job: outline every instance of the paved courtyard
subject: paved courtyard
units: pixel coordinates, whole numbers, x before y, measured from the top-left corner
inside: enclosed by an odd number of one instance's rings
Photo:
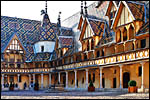
[[[86,91],[82,92],[67,92],[51,93],[46,93],[43,91],[14,91],[10,92],[1,92],[1,99],[149,99],[149,93],[134,93],[112,92],[84,92]]]

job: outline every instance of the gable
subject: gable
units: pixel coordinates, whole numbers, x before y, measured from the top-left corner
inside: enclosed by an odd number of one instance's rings
[[[134,17],[127,5],[126,2],[122,1],[119,3],[119,5],[118,9],[115,15],[115,17],[111,26],[111,28],[119,26],[130,22],[136,19]]]
[[[117,27],[128,23],[132,22],[134,19],[127,8],[123,5],[122,10],[121,8],[120,16],[118,20]]]
[[[10,52],[10,50],[15,50],[19,52],[20,53],[25,53],[24,50],[25,52],[24,48],[16,35],[16,33],[9,43],[4,52]]]
[[[92,31],[89,25],[89,23],[86,27],[84,34],[83,39],[89,38],[93,36]]]
[[[86,28],[87,24],[87,22],[88,21],[84,20],[83,27],[81,31],[81,32],[79,40],[82,41]]]
[[[81,28],[83,21],[83,17],[81,15],[80,20],[78,26],[77,30],[78,28],[81,32]]]
[[[110,1],[107,9],[106,16],[108,16],[110,12],[118,10],[117,9],[117,5],[114,5],[116,4],[112,1]]]

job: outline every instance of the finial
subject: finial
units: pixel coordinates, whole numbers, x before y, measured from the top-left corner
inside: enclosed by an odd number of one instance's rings
[[[85,0],[85,8],[84,6],[85,10],[85,15],[87,18],[87,8],[86,4],[87,4]]]
[[[46,3],[45,8],[45,12],[47,15],[47,0]]]
[[[58,17],[58,24],[60,28],[61,26],[61,21],[60,18],[61,20],[60,16],[61,12],[59,12]]]
[[[81,1],[81,13],[79,14],[83,14],[83,1]]]

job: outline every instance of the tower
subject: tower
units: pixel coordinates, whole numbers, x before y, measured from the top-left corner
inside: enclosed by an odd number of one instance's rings
[[[35,53],[43,53],[47,52],[51,53],[53,52],[55,48],[56,34],[56,30],[55,28],[56,26],[50,22],[49,16],[47,10],[47,2],[46,0],[45,6],[45,10],[43,10],[42,9],[41,14],[43,17],[40,28],[40,32],[38,36],[38,41],[34,44],[35,50],[34,49]]]

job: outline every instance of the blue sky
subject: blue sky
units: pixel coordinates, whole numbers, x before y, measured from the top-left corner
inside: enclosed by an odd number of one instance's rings
[[[1,15],[3,16],[7,16],[21,18],[29,19],[34,20],[39,20],[39,22],[42,18],[41,14],[40,16],[40,11],[43,9],[45,9],[45,1],[1,1]],[[68,17],[78,12],[79,10],[80,12],[81,1],[50,1],[46,2],[48,3],[48,12],[51,22],[52,22],[56,23],[57,21],[59,11],[61,11],[62,12],[61,17],[61,19],[62,21]],[[87,1],[87,6],[93,3],[95,1]]]

